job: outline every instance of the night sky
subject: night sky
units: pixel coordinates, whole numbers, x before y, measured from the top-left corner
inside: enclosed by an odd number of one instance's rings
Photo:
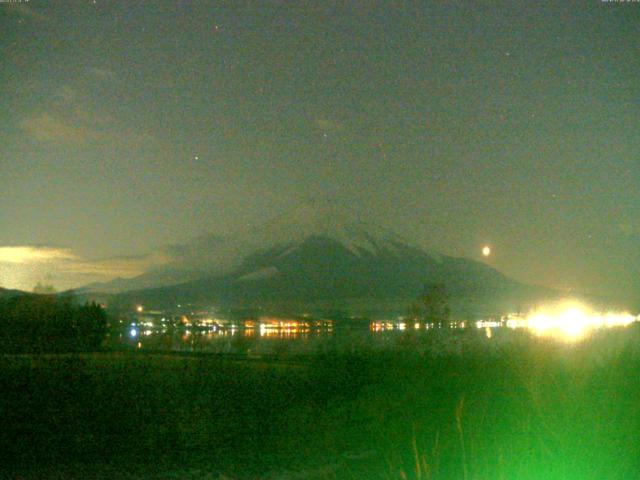
[[[546,286],[634,297],[640,289],[640,3],[588,2],[433,2],[102,2],[46,2],[0,3],[0,286],[30,289],[40,280],[61,289],[119,275],[135,275],[154,261],[146,254],[164,245],[184,242],[206,232],[224,234],[281,214],[307,198],[331,199],[421,244],[447,254],[481,259],[516,279]],[[493,254],[484,260],[480,251],[488,243]]]

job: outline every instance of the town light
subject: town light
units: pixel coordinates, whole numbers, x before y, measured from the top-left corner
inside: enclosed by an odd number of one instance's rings
[[[526,317],[525,326],[537,334],[543,336],[550,336],[569,341],[576,341],[583,338],[596,329],[604,327],[626,326],[637,320],[634,316],[624,312],[611,312],[603,313],[597,312],[588,306],[576,301],[566,301],[559,304],[540,308],[532,312]]]

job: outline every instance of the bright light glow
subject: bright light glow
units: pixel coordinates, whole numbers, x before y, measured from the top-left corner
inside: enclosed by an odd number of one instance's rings
[[[33,262],[37,262],[57,260],[68,260],[76,258],[68,249],[62,249],[46,247],[20,246],[12,246],[10,247],[0,247],[0,262],[9,263],[15,263],[19,264]]]
[[[133,327],[130,331],[130,336],[132,337],[136,337],[137,335],[137,330],[134,328]]]
[[[487,328],[494,328],[502,326],[501,322],[489,320],[490,321],[484,320],[480,320],[476,322],[476,326],[478,329]]]
[[[577,341],[590,334],[593,330],[605,327],[626,326],[637,320],[634,316],[625,312],[613,312],[603,313],[597,312],[588,306],[575,301],[566,301],[559,304],[540,308],[530,313],[523,321],[513,320],[508,321],[507,325],[513,328],[524,326],[540,336],[550,336],[569,341]]]
[[[142,313],[144,309],[145,308],[141,305],[139,305],[136,307],[136,311],[139,313]]]
[[[486,257],[488,257],[491,253],[491,249],[490,247],[485,245],[482,250],[482,255]]]

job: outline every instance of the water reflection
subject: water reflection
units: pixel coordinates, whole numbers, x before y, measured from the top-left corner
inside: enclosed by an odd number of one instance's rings
[[[206,322],[181,322],[177,325],[155,324],[148,320],[135,322],[111,337],[111,347],[166,351],[195,351],[229,353],[270,353],[288,351],[299,353],[310,353],[328,348],[389,347],[396,345],[416,345],[409,339],[436,339],[439,346],[455,345],[458,337],[462,336],[473,341],[496,342],[516,330],[529,331],[538,336],[574,341],[580,340],[597,329],[624,326],[636,321],[637,317],[624,313],[597,313],[583,305],[571,301],[549,307],[541,308],[527,315],[512,314],[498,318],[456,322],[420,322],[405,318],[370,321],[343,322],[336,325],[331,320],[293,319],[267,317],[237,322],[214,320]]]
[[[117,348],[130,347],[140,349],[166,351],[196,351],[245,353],[260,344],[264,351],[283,349],[277,343],[298,343],[330,338],[334,332],[333,322],[329,320],[305,320],[266,318],[259,321],[248,321],[233,323],[209,323],[186,326],[182,324],[175,326],[161,325],[157,326],[150,322],[133,322],[131,326],[110,337],[111,346]]]

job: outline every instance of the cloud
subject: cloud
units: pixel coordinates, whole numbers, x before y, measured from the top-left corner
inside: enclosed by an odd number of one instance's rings
[[[19,264],[32,263],[37,263],[54,261],[75,259],[76,257],[71,253],[69,249],[65,249],[49,247],[25,246],[5,246],[0,248],[0,262],[5,263]]]
[[[118,129],[112,116],[107,114],[102,114],[76,106],[69,110],[68,114],[63,114],[51,111],[44,111],[24,118],[19,124],[20,128],[33,140],[44,143],[81,146],[92,143],[108,143],[121,145],[126,144],[134,147],[143,144],[156,141],[155,137],[152,133]]]
[[[154,266],[162,264],[165,260],[161,254],[113,257],[100,259],[88,259],[80,257],[67,248],[60,248],[45,246],[37,246],[24,245],[20,246],[0,246],[0,287],[27,290],[32,290],[37,283],[53,284],[56,289],[61,290],[78,287],[93,282],[103,282],[118,278],[131,278],[139,275],[147,271]]]
[[[138,256],[127,256],[85,261],[78,261],[68,264],[66,269],[68,273],[89,276],[94,276],[98,277],[102,280],[106,280],[118,277],[130,278],[141,274],[157,263],[157,259],[150,255],[142,255]]]
[[[128,128],[106,109],[98,107],[97,98],[99,94],[89,79],[117,80],[116,73],[106,68],[88,67],[83,69],[85,78],[70,84],[58,85],[55,90],[49,92],[49,99],[38,109],[25,114],[18,122],[18,127],[33,141],[54,145],[77,146],[103,144],[135,149],[142,146],[161,145],[166,148],[171,147],[151,131],[143,128]]]
[[[20,128],[34,141],[57,145],[63,145],[82,146],[88,144],[107,144],[123,146],[130,148],[138,148],[144,145],[167,145],[151,131],[123,129],[118,127],[114,118],[107,114],[102,114],[79,107],[75,107],[65,114],[48,111],[41,112],[25,118],[19,124]]]
[[[49,143],[81,145],[90,142],[98,141],[104,138],[104,134],[92,128],[82,125],[78,125],[59,115],[48,112],[43,112],[36,115],[23,119],[20,123],[21,128],[33,139],[42,142]]]
[[[164,143],[153,132],[141,129],[126,129],[119,125],[117,119],[110,114],[84,106],[84,97],[75,89],[69,86],[63,86],[53,95],[54,101],[47,109],[35,112],[19,120],[19,128],[32,140],[39,142],[58,145],[82,146],[86,144],[109,144],[137,148],[143,145]]]
[[[0,287],[30,290],[39,282],[51,283],[50,278],[57,270],[59,265],[74,261],[77,257],[68,249],[42,246],[30,246],[0,246]]]

